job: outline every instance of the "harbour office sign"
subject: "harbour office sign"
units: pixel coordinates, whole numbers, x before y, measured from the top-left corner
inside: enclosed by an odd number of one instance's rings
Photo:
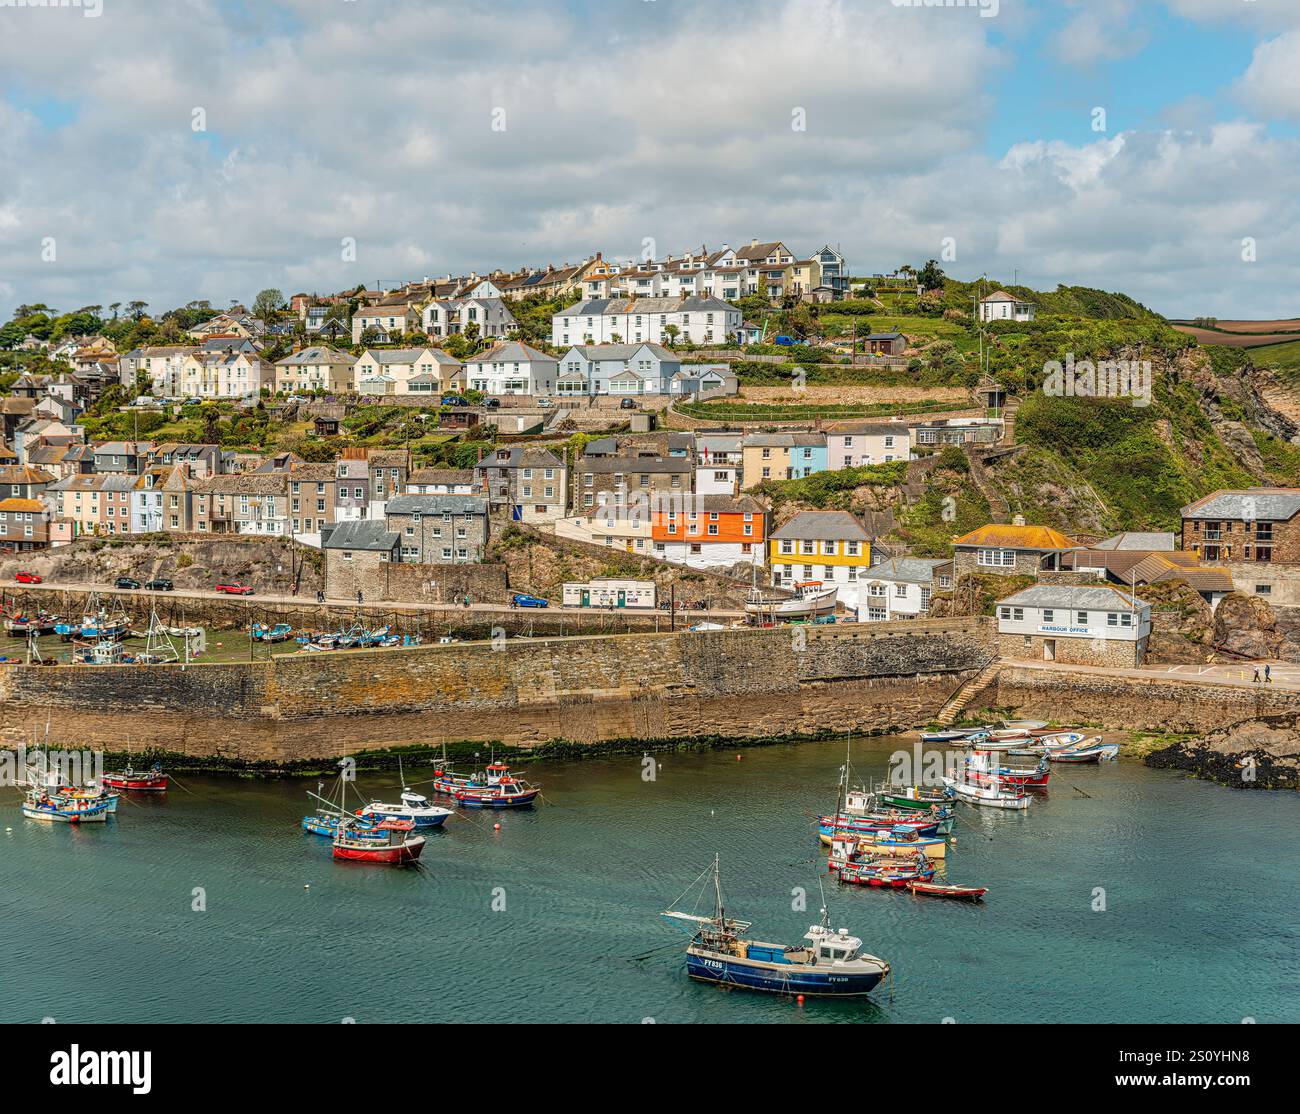
[[[1055,624],[1039,624],[1037,628],[1038,633],[1085,636],[1091,635],[1091,629],[1086,626],[1074,626]]]

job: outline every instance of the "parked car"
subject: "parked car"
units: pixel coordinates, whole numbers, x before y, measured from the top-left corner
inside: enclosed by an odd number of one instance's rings
[[[635,409],[637,405],[634,399],[629,397],[625,397],[620,400],[620,409]]]
[[[174,585],[171,580],[163,578],[158,578],[145,583],[144,588],[149,591],[174,591]]]
[[[38,584],[43,582],[43,577],[29,571],[21,571],[16,574],[15,579],[17,583],[34,584]]]
[[[134,578],[123,576],[119,576],[115,581],[115,589],[135,590],[141,588],[141,582]]]
[[[238,595],[250,595],[255,594],[254,588],[250,586],[241,584],[237,582],[220,582],[215,587],[215,591],[222,593]]]
[[[538,400],[538,406],[545,408],[549,408],[555,405],[549,398],[542,398]]]
[[[499,399],[495,398],[488,398],[483,401],[483,406],[486,408],[490,408],[495,409],[500,407],[501,403]]]
[[[511,602],[513,607],[523,607],[546,608],[549,606],[549,601],[545,599],[524,593],[514,593]]]
[[[463,397],[456,395],[444,395],[441,399],[441,405],[458,406],[464,406],[468,405],[468,401]]]

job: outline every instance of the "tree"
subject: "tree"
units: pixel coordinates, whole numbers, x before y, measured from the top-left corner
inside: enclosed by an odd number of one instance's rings
[[[144,316],[144,312],[148,307],[148,303],[141,300],[132,300],[126,304],[126,311],[133,321],[138,321]]]
[[[925,290],[935,290],[942,289],[946,275],[936,260],[930,259],[917,275],[918,282]]]
[[[122,303],[120,302],[114,302],[109,307],[113,313],[113,320],[117,320],[118,316],[118,311]]]
[[[284,308],[285,300],[281,291],[274,288],[267,288],[259,292],[254,300],[252,310],[254,316],[268,323],[274,320]]]
[[[677,338],[680,333],[680,328],[672,323],[664,326],[663,331],[668,343],[668,347],[673,347]]]

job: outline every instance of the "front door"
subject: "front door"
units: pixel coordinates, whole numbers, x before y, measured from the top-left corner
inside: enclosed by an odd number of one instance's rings
[[[585,608],[590,606],[590,590],[583,590],[581,594],[581,606]]]
[[[1044,661],[1054,661],[1056,658],[1056,641],[1053,639],[1046,639],[1044,642]]]
[[[619,590],[617,597],[617,608],[623,608],[626,606],[626,592],[623,590]]]

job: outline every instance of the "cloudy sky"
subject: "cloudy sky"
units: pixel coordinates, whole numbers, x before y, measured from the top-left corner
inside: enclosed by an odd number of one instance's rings
[[[879,273],[949,252],[948,272],[963,279],[986,273],[1043,287],[1070,282],[1126,291],[1168,316],[1300,317],[1300,0],[967,0],[970,6],[926,7],[937,0],[164,0],[71,0],[83,8],[28,8],[29,0],[0,0],[0,320],[18,303],[44,301],[61,310],[142,298],[158,311],[200,297],[222,307],[274,285],[287,294],[494,268],[576,261],[599,249],[615,259],[779,238],[799,253],[839,244],[857,274]]]

